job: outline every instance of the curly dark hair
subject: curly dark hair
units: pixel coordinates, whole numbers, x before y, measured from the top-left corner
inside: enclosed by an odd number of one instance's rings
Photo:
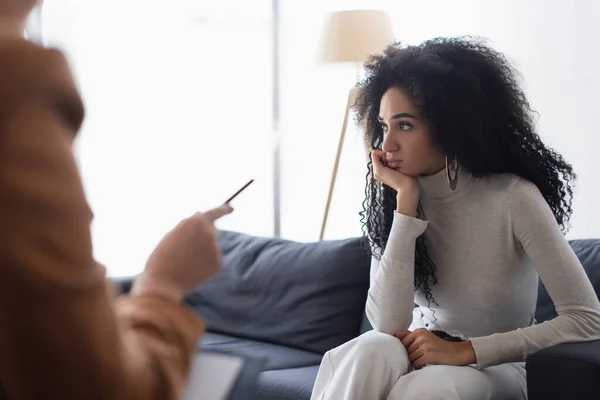
[[[477,177],[501,173],[511,173],[533,182],[546,200],[562,230],[566,232],[572,211],[573,186],[576,176],[571,166],[556,152],[544,144],[536,132],[533,112],[520,85],[520,77],[503,54],[489,47],[483,39],[474,37],[432,39],[417,46],[406,46],[396,43],[388,47],[382,55],[372,56],[365,64],[365,78],[357,84],[359,91],[354,108],[357,123],[365,127],[365,143],[372,149],[381,149],[383,142],[383,131],[378,119],[381,98],[390,87],[398,87],[408,94],[420,110],[421,117],[427,124],[434,138],[450,158],[457,157],[461,165]],[[373,256],[379,260],[388,240],[396,204],[396,192],[373,178],[372,162],[369,162],[361,222]],[[415,288],[422,291],[428,301],[435,303],[430,287],[437,282],[435,262],[429,257],[423,234],[416,241],[415,262]]]

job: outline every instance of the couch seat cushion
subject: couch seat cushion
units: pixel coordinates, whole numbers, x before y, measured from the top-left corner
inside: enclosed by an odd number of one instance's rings
[[[200,344],[201,348],[207,350],[213,350],[266,360],[265,370],[274,370],[301,367],[315,365],[319,364],[322,357],[320,354],[291,348],[289,347],[220,334],[208,332],[204,336]]]
[[[310,398],[319,367],[318,365],[283,370],[265,371],[259,376],[258,389],[259,394],[256,400],[310,400]]]

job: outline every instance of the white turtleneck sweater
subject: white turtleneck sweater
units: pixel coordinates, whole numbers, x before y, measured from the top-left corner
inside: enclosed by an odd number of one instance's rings
[[[391,334],[408,329],[413,322],[413,307],[416,302],[422,314],[422,324],[429,330],[441,330],[453,335],[470,339],[476,354],[478,369],[503,363],[524,361],[527,356],[539,350],[559,343],[600,339],[600,303],[580,263],[564,237],[546,201],[533,183],[509,174],[497,175],[486,178],[474,178],[461,168],[455,192],[449,188],[444,170],[433,176],[420,179],[423,220],[396,213],[387,244],[380,261],[372,260],[371,281],[366,307],[367,316],[375,330]],[[437,266],[438,283],[432,286],[432,293],[438,305],[429,305],[422,293],[414,291],[414,257],[416,238],[424,232],[429,254]],[[554,302],[558,315],[555,319],[538,324],[534,322],[539,275]]]

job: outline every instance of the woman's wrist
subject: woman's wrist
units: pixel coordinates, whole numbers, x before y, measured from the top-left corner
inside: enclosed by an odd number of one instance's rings
[[[477,359],[476,354],[472,345],[472,342],[469,340],[466,341],[458,343],[461,347],[461,352],[463,359],[463,365],[477,364]]]
[[[135,281],[131,291],[131,295],[155,295],[171,299],[176,302],[181,302],[185,294],[180,290],[160,280],[142,276]]]
[[[396,199],[397,201],[396,211],[401,214],[411,217],[416,217],[418,204],[418,195],[416,196],[413,194],[408,194],[399,192]]]

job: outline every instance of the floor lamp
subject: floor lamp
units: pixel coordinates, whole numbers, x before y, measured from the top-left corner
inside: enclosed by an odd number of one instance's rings
[[[351,64],[358,70],[370,55],[380,53],[390,44],[394,41],[394,35],[388,15],[384,11],[376,10],[349,10],[331,13],[326,23],[321,42],[320,62],[325,64],[334,63],[342,63]],[[342,125],[324,214],[319,239],[323,241],[333,195],[349,117],[350,110],[355,101],[357,93],[355,87],[349,91]]]

